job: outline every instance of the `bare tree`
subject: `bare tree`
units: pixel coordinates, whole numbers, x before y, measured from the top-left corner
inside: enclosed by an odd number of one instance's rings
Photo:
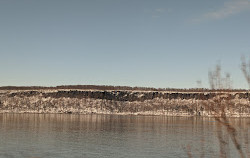
[[[202,81],[201,80],[197,80],[196,82],[197,84],[197,88],[201,89],[202,87]]]
[[[223,97],[217,96],[219,97],[214,99],[214,103],[211,106],[212,111],[216,114],[215,117],[216,122],[217,121],[218,125],[217,130],[220,132],[217,134],[220,145],[220,157],[226,157],[226,154],[225,147],[227,143],[222,136],[222,133],[220,133],[222,125],[225,128],[227,133],[224,133],[230,137],[233,143],[241,158],[244,158],[245,156],[242,150],[241,145],[238,141],[236,136],[237,132],[236,128],[231,125],[233,124],[230,124],[228,119],[226,115],[226,109],[229,109],[233,104],[231,101],[231,95],[228,93],[226,93],[227,97],[226,98],[226,103]],[[209,79],[210,87],[213,89],[230,89],[232,88],[231,83],[232,83],[230,77],[231,77],[229,73],[226,73],[225,77],[223,78],[221,74],[221,68],[220,64],[217,64],[214,71],[209,71],[208,75]],[[247,79],[249,79],[250,71],[245,69],[247,69],[247,65],[243,60],[242,65],[242,70],[244,73]]]
[[[248,60],[248,64],[245,58],[245,56],[242,56],[241,61],[242,61],[241,64],[241,69],[248,83],[249,87],[250,90],[250,59]]]
[[[219,64],[217,64],[215,68],[215,70],[211,71],[210,70],[208,74],[210,87],[212,89],[232,89],[232,84],[231,77],[230,73],[226,73],[224,78],[222,77],[221,72],[221,65]]]

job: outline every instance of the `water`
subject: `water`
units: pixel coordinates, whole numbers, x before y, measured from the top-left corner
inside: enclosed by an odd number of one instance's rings
[[[190,154],[194,157],[219,157],[220,151],[218,136],[218,130],[222,131],[222,135],[227,144],[224,147],[228,157],[240,157],[225,129],[218,126],[218,122],[211,118],[193,117],[177,117],[155,116],[129,116],[107,115],[82,115],[60,114],[0,114],[0,157],[7,158],[17,157],[34,158],[52,158],[57,157],[64,158],[75,157],[94,158],[107,157],[119,158],[136,157],[140,158],[163,157],[186,157]],[[237,128],[237,138],[241,145],[245,155],[249,154],[249,146],[247,141],[249,141],[249,118],[241,119],[230,119],[230,123]]]

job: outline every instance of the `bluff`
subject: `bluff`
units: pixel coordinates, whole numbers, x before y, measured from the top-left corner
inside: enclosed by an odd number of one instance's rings
[[[21,90],[0,90],[0,112],[4,113],[71,113],[86,114],[90,113],[107,114],[132,114],[151,115],[192,116],[196,115],[203,116],[211,116],[225,114],[228,116],[233,116],[238,117],[242,116],[246,117],[250,116],[250,94],[246,91],[201,91],[197,92],[193,91],[186,91],[182,92],[174,91],[169,91],[131,90],[110,90],[66,89],[37,89]]]

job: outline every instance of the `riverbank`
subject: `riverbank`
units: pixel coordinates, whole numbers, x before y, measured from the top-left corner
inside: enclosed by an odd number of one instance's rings
[[[155,115],[178,116],[220,116],[222,113],[230,117],[250,117],[249,93],[245,91],[241,92],[227,92],[223,91],[205,92],[194,92],[188,91],[184,92],[172,91],[153,91],[131,90],[97,90],[67,89],[35,89],[33,90],[0,90],[0,113],[63,113],[86,114],[108,114],[131,115]]]

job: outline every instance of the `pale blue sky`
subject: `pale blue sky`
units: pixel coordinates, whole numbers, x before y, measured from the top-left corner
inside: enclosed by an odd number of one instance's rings
[[[203,87],[208,87],[208,70],[213,68],[220,59],[223,70],[231,73],[234,88],[247,88],[247,84],[240,70],[240,59],[242,55],[250,56],[250,0],[209,0],[205,1],[195,0],[92,0],[0,0],[0,86],[14,85],[19,86],[52,86],[70,84],[126,85],[133,86],[188,88],[197,87],[196,80],[202,80]]]

